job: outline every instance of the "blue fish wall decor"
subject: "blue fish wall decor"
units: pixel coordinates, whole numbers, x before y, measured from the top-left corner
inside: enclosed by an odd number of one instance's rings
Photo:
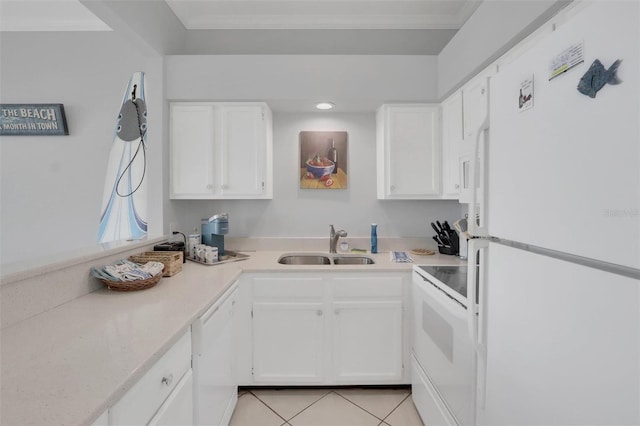
[[[579,92],[592,98],[596,98],[596,93],[607,84],[616,85],[622,82],[617,76],[617,70],[621,62],[620,58],[614,62],[607,71],[603,65],[597,58],[592,64],[587,71],[581,78],[577,87]]]

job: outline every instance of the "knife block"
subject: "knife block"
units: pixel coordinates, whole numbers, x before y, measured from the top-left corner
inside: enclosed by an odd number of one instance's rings
[[[447,255],[457,255],[457,249],[454,247],[442,246],[438,246],[439,253]]]

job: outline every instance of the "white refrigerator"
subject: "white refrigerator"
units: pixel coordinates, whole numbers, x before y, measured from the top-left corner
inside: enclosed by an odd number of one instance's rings
[[[479,182],[469,209],[469,231],[477,237],[469,243],[469,294],[472,301],[477,290],[477,306],[469,310],[470,332],[477,353],[476,424],[495,425],[640,425],[640,8],[638,0],[574,2],[538,33],[535,40],[500,63],[496,74],[489,80],[489,115],[476,145],[472,188]],[[577,90],[581,80],[588,94],[598,90],[594,98]],[[604,68],[587,73],[597,58]],[[610,66],[620,58],[616,79]],[[476,262],[480,265],[477,280],[474,275]]]

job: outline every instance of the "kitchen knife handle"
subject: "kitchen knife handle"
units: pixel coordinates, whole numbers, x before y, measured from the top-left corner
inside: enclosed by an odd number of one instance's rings
[[[440,232],[436,226],[432,221],[431,224],[431,225],[434,230],[438,236],[439,234],[440,236]]]

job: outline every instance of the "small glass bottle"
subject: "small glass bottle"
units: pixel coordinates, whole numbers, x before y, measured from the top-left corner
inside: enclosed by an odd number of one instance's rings
[[[372,225],[371,223],[371,253],[374,254],[378,252],[377,247],[377,224],[373,223]]]
[[[332,174],[337,174],[338,172],[338,156],[337,151],[335,147],[335,143],[333,138],[328,139],[330,143],[330,147],[328,151],[328,159],[333,162],[335,166],[332,172]]]

